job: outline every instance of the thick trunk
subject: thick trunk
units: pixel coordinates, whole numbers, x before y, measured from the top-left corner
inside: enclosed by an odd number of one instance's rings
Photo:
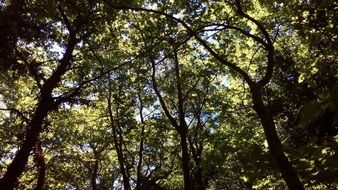
[[[195,140],[194,141],[190,138],[189,137],[189,142],[193,159],[194,161],[195,166],[193,170],[194,171],[193,174],[194,178],[193,179],[194,185],[194,189],[197,190],[204,190],[206,189],[205,184],[206,182],[203,177],[203,170],[201,164],[201,160],[203,148],[203,142],[200,140],[198,139],[200,138],[199,134],[199,130],[203,130],[202,126],[201,125],[201,117],[200,113],[198,113],[197,120],[197,125],[195,131],[194,138]],[[195,142],[198,141],[200,142]]]
[[[99,162],[98,159],[96,159],[94,164],[91,176],[91,186],[92,190],[97,190],[97,188],[98,190],[96,181],[97,179],[99,166]]]
[[[195,160],[196,167],[194,173],[194,189],[197,190],[205,190],[206,188],[204,184],[203,176],[202,171],[202,169],[200,163],[200,159],[198,158],[193,160]]]
[[[23,142],[21,147],[17,152],[11,164],[8,166],[7,171],[3,177],[0,182],[0,189],[13,190],[15,187],[18,179],[23,172],[25,168],[25,166],[28,160],[29,155],[37,141],[39,135],[42,130],[42,124],[44,119],[47,115],[49,109],[48,108],[48,103],[43,99],[42,99],[39,104],[32,120],[28,127],[28,131],[26,132],[26,136],[24,141]]]
[[[186,133],[185,134],[184,132],[180,134],[181,142],[180,140],[182,155],[182,165],[184,181],[184,190],[192,190],[191,176],[190,167],[190,160],[188,148],[187,138]]]
[[[254,105],[254,108],[259,117],[264,130],[265,135],[266,137],[270,152],[274,161],[275,161],[287,185],[290,190],[300,190],[304,189],[304,188],[294,168],[284,153],[282,145],[280,140],[277,134],[276,127],[273,118],[271,114],[266,107],[263,102],[261,91],[261,88],[254,86],[250,88]]]
[[[191,150],[191,151],[195,166],[193,170],[193,180],[192,178],[193,184],[193,188],[196,190],[205,190],[205,182],[203,177],[203,173],[201,165],[201,158],[203,147],[202,143],[192,143],[194,142],[190,139],[189,138],[189,142]],[[196,136],[195,138],[197,138]]]
[[[72,54],[75,47],[78,41],[75,36],[75,34],[71,34],[69,37],[67,48],[65,53],[63,57],[60,61],[59,65],[54,71],[50,78],[45,82],[40,92],[40,98],[33,117],[27,128],[26,135],[21,147],[17,152],[12,162],[7,169],[7,170],[0,182],[0,189],[8,190],[12,190],[15,186],[18,179],[23,172],[27,163],[29,155],[36,143],[39,135],[42,131],[43,127],[42,128],[43,122],[49,111],[54,110],[57,106],[52,97],[52,91],[58,84],[61,80],[61,76],[67,72],[68,68],[71,64]]]

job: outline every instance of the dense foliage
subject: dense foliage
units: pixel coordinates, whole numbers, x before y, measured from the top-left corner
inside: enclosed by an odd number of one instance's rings
[[[81,189],[194,190],[219,189],[338,189],[338,3],[330,0],[249,0],[195,0],[177,1],[167,0],[129,1],[111,0],[3,0],[0,4],[0,189]]]

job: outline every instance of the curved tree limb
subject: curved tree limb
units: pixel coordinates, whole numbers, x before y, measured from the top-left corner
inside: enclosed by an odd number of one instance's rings
[[[246,82],[250,84],[254,83],[248,74],[243,70],[239,67],[225,59],[225,58],[217,53],[205,40],[201,38],[195,30],[185,22],[182,20],[174,16],[164,12],[156,10],[137,7],[132,7],[124,5],[115,5],[108,1],[104,1],[113,9],[126,10],[141,11],[153,13],[160,15],[162,15],[182,25],[200,44],[215,58],[222,64],[232,69],[246,80]]]

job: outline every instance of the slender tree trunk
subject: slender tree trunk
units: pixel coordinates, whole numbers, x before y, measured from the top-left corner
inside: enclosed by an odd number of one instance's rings
[[[182,154],[182,166],[184,177],[184,189],[187,190],[193,190],[191,176],[190,159],[187,138],[188,127],[185,120],[185,107],[184,109],[185,99],[183,93],[181,77],[180,69],[177,51],[174,51],[175,69],[176,80],[177,100],[178,109],[179,117],[179,128],[175,129],[179,132],[181,144]]]
[[[113,129],[113,135],[115,147],[119,163],[120,167],[120,171],[122,175],[124,187],[125,190],[129,190],[131,189],[129,181],[129,177],[126,170],[127,170],[125,162],[124,155],[123,157],[122,145],[119,141],[116,133],[116,129]],[[115,127],[114,125],[113,128]]]
[[[113,115],[112,107],[111,92],[109,88],[108,101],[108,106],[109,118],[112,126],[113,138],[114,143],[120,167],[120,171],[122,175],[123,180],[124,190],[131,190],[130,184],[129,181],[129,177],[128,172],[126,166],[125,160],[123,155],[122,146],[122,134],[121,134],[117,131],[117,127],[118,127]]]
[[[123,177],[124,189],[127,190],[131,190],[130,184],[129,182],[129,178],[127,166],[125,162],[125,157],[124,159],[122,148],[122,143],[120,138],[120,142],[116,145],[119,147],[115,149],[117,149],[118,158],[120,165],[121,172]]]
[[[192,187],[191,175],[190,166],[190,159],[188,147],[187,138],[187,133],[185,132],[181,132],[180,135],[180,141],[182,157],[182,165],[184,181],[184,190],[190,190],[194,189]]]
[[[138,98],[140,102],[140,111],[141,129],[141,138],[139,148],[138,156],[139,158],[137,168],[137,179],[136,190],[139,190],[142,184],[141,183],[141,172],[143,159],[144,141],[145,126],[144,122],[143,111],[143,102],[140,93],[138,93]]]
[[[144,141],[144,128],[145,128],[144,124],[142,124],[141,135],[141,139],[138,156],[139,156],[139,159],[137,167],[137,184],[136,189],[139,189],[141,185],[141,180],[142,176],[141,171],[142,167],[143,157]]]
[[[263,101],[261,92],[261,88],[254,86],[250,86],[250,88],[254,105],[254,109],[258,115],[262,124],[267,141],[269,148],[271,154],[273,159],[276,163],[287,185],[290,190],[303,190],[304,188],[298,176],[296,171],[284,153],[282,145],[280,140],[277,134],[276,127],[273,118],[271,114],[268,110]]]

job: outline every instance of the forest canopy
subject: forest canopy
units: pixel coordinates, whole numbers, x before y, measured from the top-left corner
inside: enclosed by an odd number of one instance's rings
[[[314,189],[338,190],[338,1],[328,0],[165,0],[0,0],[0,189],[103,190],[113,189],[136,190],[216,190],[287,189],[291,190]]]

